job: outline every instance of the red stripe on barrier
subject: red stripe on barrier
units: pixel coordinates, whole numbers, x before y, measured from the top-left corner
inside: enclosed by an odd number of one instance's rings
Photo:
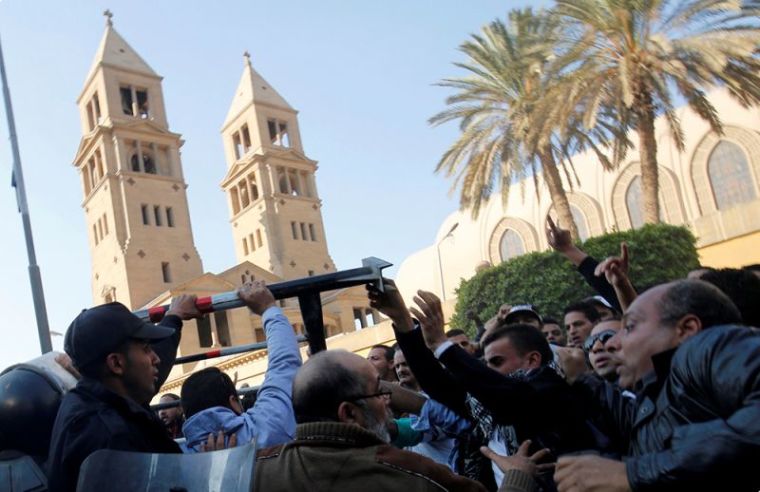
[[[211,295],[206,297],[201,297],[196,299],[196,306],[199,311],[204,312],[213,312],[213,301]]]
[[[149,319],[154,322],[160,321],[163,318],[166,311],[163,306],[157,306],[148,309]]]
[[[206,352],[205,354],[208,358],[219,357],[221,353],[221,349],[217,349],[217,350]]]

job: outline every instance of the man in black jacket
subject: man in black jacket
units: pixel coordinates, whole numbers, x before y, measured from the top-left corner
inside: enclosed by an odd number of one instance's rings
[[[555,476],[560,491],[604,490],[608,491],[715,490],[727,486],[736,491],[757,491],[760,487],[760,477],[754,469],[760,450],[760,332],[744,326],[718,326],[741,323],[740,314],[732,302],[714,286],[701,281],[687,280],[654,287],[637,298],[625,313],[623,329],[608,343],[617,343],[617,354],[622,363],[618,370],[621,386],[637,390],[636,400],[623,397],[620,390],[612,391],[608,385],[593,402],[628,441],[628,457],[621,462],[592,456],[560,458]]]
[[[65,396],[59,409],[52,433],[48,464],[49,491],[54,492],[75,491],[81,464],[93,452],[100,449],[111,449],[146,452],[180,453],[179,447],[167,434],[162,423],[148,407],[149,402],[166,379],[174,362],[181,332],[182,321],[201,316],[195,305],[195,296],[184,295],[174,299],[162,322],[158,325],[143,322],[123,305],[115,302],[85,310],[77,316],[67,330],[64,341],[64,348],[83,377],[74,389]]]

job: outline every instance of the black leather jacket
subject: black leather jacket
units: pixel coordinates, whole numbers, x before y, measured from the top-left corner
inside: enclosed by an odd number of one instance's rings
[[[760,457],[760,330],[741,326],[721,326],[707,329],[686,341],[679,348],[653,356],[655,371],[645,378],[635,401],[623,397],[620,391],[605,391],[601,400],[611,419],[615,420],[621,433],[629,438],[629,457],[625,459],[628,478],[633,491],[714,490],[749,491],[754,492],[760,489],[760,474],[756,468]]]

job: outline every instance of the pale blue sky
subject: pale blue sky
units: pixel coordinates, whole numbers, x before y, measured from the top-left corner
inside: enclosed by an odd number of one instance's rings
[[[114,27],[164,79],[163,87],[170,128],[185,138],[182,155],[195,241],[206,271],[219,272],[235,264],[226,200],[218,185],[227,170],[219,131],[243,68],[242,51],[250,50],[254,67],[297,109],[306,155],[320,162],[317,177],[331,256],[340,270],[358,266],[362,257],[379,256],[398,265],[409,254],[430,244],[443,218],[458,207],[456,199],[447,195],[449,183],[432,172],[438,158],[457,134],[455,125],[431,129],[426,119],[443,108],[446,91],[432,85],[443,77],[461,74],[451,63],[463,59],[456,47],[481,26],[515,6],[545,2],[478,0],[352,2],[335,0],[192,2],[170,1],[55,1],[5,0],[0,2],[0,29],[13,101],[39,264],[42,274],[51,329],[63,332],[77,312],[91,303],[90,263],[79,176],[71,164],[81,136],[76,101],[104,29],[103,9],[114,11]],[[4,322],[0,325],[0,368],[35,357],[39,352],[20,217],[10,183],[12,161],[3,108],[0,136],[0,216],[3,226],[0,302]],[[53,337],[54,348],[61,349],[62,337]]]

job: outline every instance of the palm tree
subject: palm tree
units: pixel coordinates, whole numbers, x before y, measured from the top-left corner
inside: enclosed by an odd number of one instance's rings
[[[561,134],[536,118],[536,104],[547,89],[546,68],[553,58],[558,32],[556,19],[543,12],[534,13],[529,9],[510,11],[507,26],[500,20],[493,21],[459,47],[468,58],[467,62],[454,64],[470,73],[466,77],[445,79],[438,85],[455,89],[455,93],[445,100],[449,108],[431,117],[430,123],[436,125],[459,119],[461,134],[440,159],[435,172],[444,171],[447,177],[454,177],[452,191],[460,187],[460,206],[470,209],[473,217],[477,217],[480,208],[498,185],[505,205],[511,184],[531,177],[538,193],[538,171],[542,171],[552,202],[562,224],[570,230],[575,240],[578,236],[560,174],[560,164],[573,152],[587,148],[593,149],[607,168],[612,165],[601,148],[607,139],[605,133],[615,129],[598,123],[591,131],[581,131],[580,120],[569,111],[569,120],[576,123],[565,125]],[[569,183],[573,181],[566,167],[562,166]]]
[[[558,22],[563,25],[554,75],[561,77],[562,83],[557,85],[555,97],[544,99],[545,108],[559,124],[564,120],[562,104],[574,109],[582,106],[585,113],[582,120],[593,126],[597,113],[614,114],[621,128],[634,128],[639,140],[644,219],[651,224],[659,220],[657,148],[654,125],[656,116],[664,115],[679,151],[684,151],[684,136],[674,105],[675,97],[680,97],[718,133],[722,133],[722,125],[715,109],[706,96],[705,89],[724,85],[733,97],[746,106],[760,102],[760,62],[756,56],[760,41],[760,25],[757,21],[760,5],[758,1],[726,0],[557,0],[554,11]]]

